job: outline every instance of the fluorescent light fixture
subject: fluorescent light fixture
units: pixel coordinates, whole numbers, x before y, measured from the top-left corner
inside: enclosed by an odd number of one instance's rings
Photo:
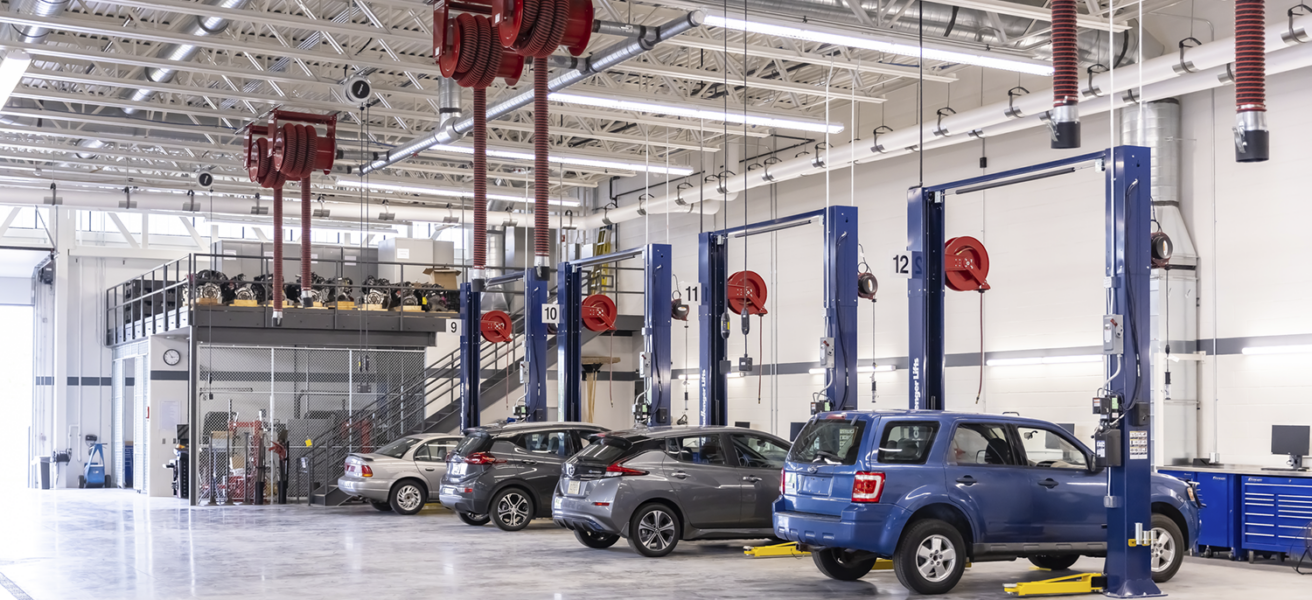
[[[885,365],[867,366],[862,366],[858,367],[858,372],[864,373],[877,372],[891,372],[896,370],[896,366],[889,364],[883,364]]]
[[[845,125],[816,119],[804,119],[764,114],[749,114],[694,104],[684,100],[674,103],[663,103],[619,97],[571,92],[552,92],[549,97],[551,101],[610,109],[640,112],[693,119],[703,119],[711,121],[814,132],[836,134],[843,131]]]
[[[717,15],[707,15],[704,24],[711,27],[717,27],[739,31],[870,50],[910,57],[920,57],[922,50],[918,46],[879,40],[855,35],[845,35],[792,26],[752,21]],[[928,47],[923,49],[924,59],[986,67],[1036,75],[1051,76],[1054,70],[1051,66],[1027,61]]]
[[[32,62],[30,56],[22,50],[11,49],[0,64],[0,107],[4,106]]]
[[[426,187],[394,183],[387,181],[379,181],[369,180],[362,184],[360,180],[347,177],[339,177],[336,182],[337,186],[348,187],[367,187],[374,190],[446,197],[473,198],[473,191],[469,189]],[[530,203],[534,200],[530,197],[515,195],[488,193],[488,200],[494,200],[524,203]],[[581,205],[578,201],[569,200],[549,199],[547,204],[557,206],[576,207]]]
[[[1248,347],[1242,348],[1242,354],[1247,355],[1281,354],[1308,353],[1312,352],[1312,345],[1282,345],[1278,346],[1270,346]]]
[[[361,231],[377,233],[395,233],[394,226],[375,223],[363,224],[359,222],[323,220],[311,220],[311,230],[324,231],[357,232]],[[212,219],[206,219],[206,223],[231,225],[247,227],[273,227],[272,219],[245,219],[233,216],[225,216]],[[301,226],[298,219],[284,218],[283,230],[299,230]]]
[[[859,373],[884,372],[891,372],[896,370],[896,366],[886,364],[885,365],[869,366],[871,365],[862,366],[858,366],[857,371]],[[818,367],[809,369],[808,373],[815,375],[827,373],[825,368]]]
[[[693,168],[673,165],[667,167],[662,163],[648,163],[641,161],[616,160],[550,153],[548,160],[552,163],[607,169],[611,169],[683,176],[693,174]],[[534,155],[530,152],[488,149],[487,154],[491,157],[529,161],[534,160]],[[465,154],[473,154],[473,147],[461,145],[439,145],[430,149],[436,151],[447,151]]]
[[[1013,358],[990,359],[985,362],[989,366],[1013,366],[1047,364],[1065,364],[1101,362],[1103,355],[1070,355],[1066,356],[1029,357]]]

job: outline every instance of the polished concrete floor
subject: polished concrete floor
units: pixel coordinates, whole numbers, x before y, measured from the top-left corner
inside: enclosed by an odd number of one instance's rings
[[[741,543],[685,543],[665,559],[641,559],[622,542],[609,550],[590,550],[576,542],[571,533],[542,520],[520,533],[503,533],[492,526],[470,527],[442,508],[430,508],[411,518],[378,512],[366,506],[325,509],[294,506],[191,508],[169,499],[147,499],[118,490],[13,491],[0,494],[0,584],[0,598],[67,599],[279,598],[368,599],[460,597],[568,600],[590,598],[836,598],[909,595],[891,573],[874,573],[857,582],[836,582],[823,577],[808,558],[748,559],[741,554]],[[1252,566],[1227,560],[1190,558],[1163,591],[1175,598],[1250,598],[1255,600],[1312,599],[1312,581],[1277,563]],[[1019,562],[976,564],[948,598],[1005,598],[1003,583],[1051,577]],[[1099,570],[1102,562],[1084,558],[1076,568]]]

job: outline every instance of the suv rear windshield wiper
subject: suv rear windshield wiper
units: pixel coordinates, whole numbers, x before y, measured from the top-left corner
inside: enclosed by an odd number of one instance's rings
[[[824,450],[816,449],[815,454],[816,458],[810,462],[816,462],[820,459],[828,459],[837,463],[842,463],[843,458],[834,453]]]

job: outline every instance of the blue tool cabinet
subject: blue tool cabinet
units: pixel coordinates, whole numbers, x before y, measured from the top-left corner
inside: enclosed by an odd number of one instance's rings
[[[1201,526],[1197,543],[1199,551],[1206,554],[1208,550],[1229,548],[1233,559],[1239,559],[1249,552],[1280,552],[1298,556],[1303,552],[1305,534],[1312,522],[1312,474],[1302,473],[1292,476],[1271,476],[1255,467],[1218,470],[1159,469],[1160,473],[1199,483],[1198,493],[1205,506],[1200,512]]]
[[[1284,552],[1297,556],[1303,552],[1306,533],[1312,521],[1312,477],[1280,477],[1241,475],[1243,517],[1241,545],[1243,549],[1270,552]]]

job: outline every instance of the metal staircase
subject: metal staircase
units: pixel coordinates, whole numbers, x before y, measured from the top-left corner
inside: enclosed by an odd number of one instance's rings
[[[300,468],[309,484],[308,501],[311,505],[336,506],[350,498],[336,487],[336,481],[343,473],[343,463],[348,454],[358,452],[371,452],[403,436],[416,433],[454,431],[458,426],[460,395],[458,370],[460,357],[458,349],[433,361],[423,372],[369,405],[346,414],[328,430],[334,433],[325,439],[317,440],[314,449],[301,459]],[[510,344],[481,343],[481,371],[484,375],[480,388],[480,412],[504,398],[497,393],[510,393],[521,387],[515,369],[506,369],[507,358],[524,356],[523,337],[518,334]],[[641,317],[621,316],[615,326],[620,330],[635,331],[641,328]],[[548,341],[548,365],[554,365],[558,359],[555,336]],[[512,315],[515,332],[523,332],[523,310]],[[600,334],[585,330],[582,341],[586,343]]]

